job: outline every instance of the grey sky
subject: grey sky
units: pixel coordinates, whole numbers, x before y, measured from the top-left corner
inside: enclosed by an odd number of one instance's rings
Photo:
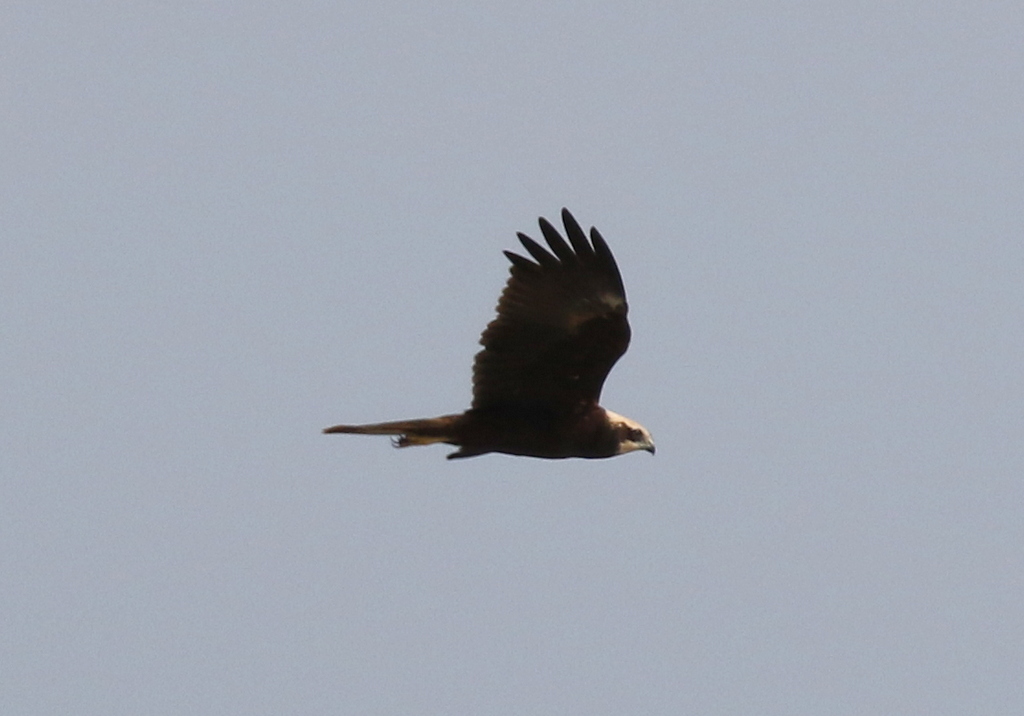
[[[0,485],[0,712],[12,714],[1024,714],[1024,329],[1024,9],[1013,3],[286,3],[13,3],[1,10],[0,192]],[[632,309],[633,345],[607,382],[602,403],[650,427],[659,451],[603,461],[545,461],[492,456],[448,463],[444,446],[393,451],[385,439],[319,435],[326,424],[431,416],[467,407],[471,361],[508,271],[500,251],[564,206],[603,232],[619,259]]]

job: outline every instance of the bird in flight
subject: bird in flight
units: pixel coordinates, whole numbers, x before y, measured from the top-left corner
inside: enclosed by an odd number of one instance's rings
[[[631,333],[627,318],[628,308],[620,272],[607,244],[596,228],[591,228],[589,239],[570,212],[564,208],[561,213],[568,243],[545,218],[538,221],[550,251],[521,232],[517,236],[534,261],[507,250],[511,274],[497,305],[497,316],[483,331],[473,368],[473,400],[470,408],[462,413],[431,418],[358,425],[335,425],[322,432],[397,436],[392,441],[396,447],[444,443],[460,448],[446,457],[463,458],[494,452],[542,458],[605,458],[637,450],[656,452],[652,437],[642,425],[599,406],[601,387],[614,364],[627,350]]]

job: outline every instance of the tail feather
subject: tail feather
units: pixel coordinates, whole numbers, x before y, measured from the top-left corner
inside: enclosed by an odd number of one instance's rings
[[[448,415],[433,418],[397,421],[358,425],[338,425],[323,429],[323,433],[328,434],[342,433],[349,434],[385,435],[399,436],[392,442],[397,447],[406,447],[414,445],[424,445],[441,442],[453,444],[457,444],[455,430],[456,422],[462,415]]]

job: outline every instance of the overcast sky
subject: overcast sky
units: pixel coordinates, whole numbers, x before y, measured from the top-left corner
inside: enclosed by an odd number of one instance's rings
[[[421,714],[1017,715],[1024,712],[1024,12],[1015,2],[538,2],[48,3],[12,1],[0,11],[0,614],[0,711],[6,714]],[[394,451],[385,438],[320,435],[324,425],[432,416],[468,407],[472,358],[508,272],[503,250],[565,206],[604,234],[618,258],[630,301],[634,343],[609,378],[601,402],[651,429],[659,450],[602,461],[550,461],[494,455],[449,463],[447,445]]]

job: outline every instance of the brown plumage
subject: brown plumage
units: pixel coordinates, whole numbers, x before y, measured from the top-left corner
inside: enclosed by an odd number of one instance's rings
[[[511,262],[510,277],[498,303],[496,316],[479,339],[484,348],[476,356],[473,369],[473,402],[467,412],[433,418],[360,425],[337,425],[323,432],[393,435],[396,448],[440,442],[460,446],[448,459],[494,452],[545,458],[603,458],[640,449],[655,452],[650,433],[639,424],[602,408],[598,401],[607,374],[629,346],[630,334],[625,293],[618,267],[603,237],[592,227],[588,238],[569,211],[561,210],[568,243],[544,217],[538,221],[550,252],[521,232],[518,237],[534,261],[509,251],[504,252]]]

